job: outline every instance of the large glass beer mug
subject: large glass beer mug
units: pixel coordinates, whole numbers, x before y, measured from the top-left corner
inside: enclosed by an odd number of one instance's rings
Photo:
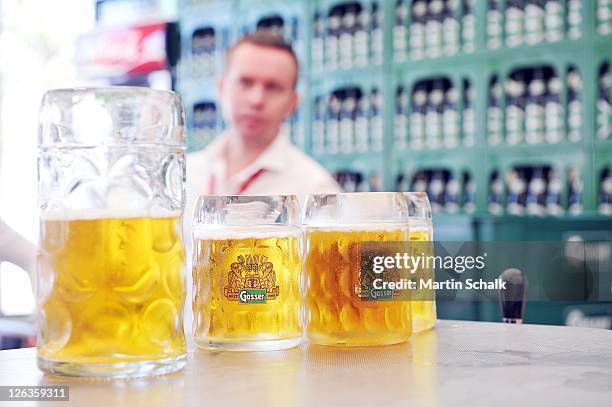
[[[180,100],[174,93],[134,87],[109,87],[104,88],[52,90],[44,94],[40,114],[38,170],[39,178],[40,233],[38,275],[38,365],[45,372],[74,376],[125,377],[166,373],[178,370],[185,365],[185,342],[183,330],[183,308],[185,295],[184,254],[181,225],[184,196],[185,160],[184,115]]]
[[[206,349],[237,350],[273,350],[290,348],[299,344],[302,334],[301,308],[303,295],[301,283],[302,273],[301,233],[299,227],[299,206],[295,196],[201,196],[195,208],[193,230],[193,280],[194,288],[193,311],[194,316],[193,327],[194,339],[199,346]]]
[[[411,302],[405,299],[385,299],[375,300],[367,299],[361,289],[361,250],[364,242],[409,242],[409,230],[407,203],[402,193],[375,192],[371,193],[350,193],[307,196],[305,204],[303,222],[306,246],[305,275],[305,306],[306,332],[311,343],[326,345],[355,346],[388,345],[403,342],[410,337],[412,329]]]
[[[433,251],[433,228],[431,211],[431,207],[426,193],[422,192],[404,192],[408,204],[410,231],[410,240],[413,244],[410,245],[410,252],[413,257],[417,257],[422,256],[426,258],[434,255]],[[431,289],[419,289],[413,295],[412,308],[413,328],[414,332],[418,332],[431,329],[435,326],[436,320],[436,313],[435,290]],[[427,267],[427,265],[421,265],[415,274],[418,280],[433,280],[435,277],[435,271],[433,267]]]

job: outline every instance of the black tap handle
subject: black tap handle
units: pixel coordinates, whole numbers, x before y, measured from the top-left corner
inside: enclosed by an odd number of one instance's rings
[[[504,271],[499,278],[505,285],[505,289],[500,289],[500,303],[502,311],[503,323],[522,324],[523,318],[527,296],[528,285],[527,276],[521,270],[512,268]]]

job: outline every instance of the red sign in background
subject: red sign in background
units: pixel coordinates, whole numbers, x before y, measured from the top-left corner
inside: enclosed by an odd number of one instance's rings
[[[168,63],[166,49],[166,22],[142,25],[122,28],[98,30],[85,34],[78,39],[76,47],[76,60],[78,68],[83,74],[93,77],[112,77],[147,73],[167,68]]]

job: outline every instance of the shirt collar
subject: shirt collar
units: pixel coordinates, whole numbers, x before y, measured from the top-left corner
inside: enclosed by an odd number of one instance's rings
[[[233,177],[232,181],[243,182],[250,178],[257,171],[262,170],[275,172],[282,171],[285,166],[285,162],[287,155],[287,150],[290,145],[290,142],[286,136],[279,134],[267,148],[259,156],[254,162],[239,172]]]

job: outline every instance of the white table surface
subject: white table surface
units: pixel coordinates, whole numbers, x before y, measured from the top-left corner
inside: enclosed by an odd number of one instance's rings
[[[32,348],[0,352],[0,385],[53,385],[68,384],[70,388],[70,402],[42,402],[38,405],[129,406],[253,406],[413,406],[612,406],[612,331],[552,326],[520,325],[459,321],[438,321],[437,329],[413,336],[410,343],[385,347],[352,349],[305,345],[291,350],[272,352],[238,353],[214,353],[193,349],[189,351],[187,365],[183,371],[166,376],[105,382],[61,379],[45,375],[36,368],[36,350]],[[18,402],[16,406],[36,405],[32,402]]]

